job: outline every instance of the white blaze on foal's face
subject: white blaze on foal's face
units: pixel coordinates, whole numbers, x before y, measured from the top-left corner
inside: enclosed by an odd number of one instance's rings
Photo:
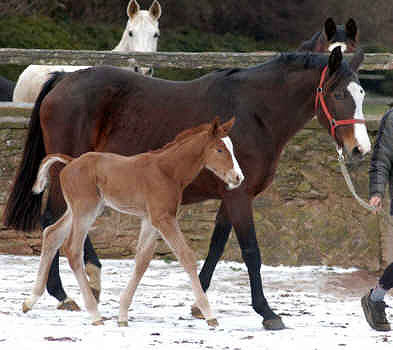
[[[347,89],[350,93],[353,99],[355,104],[355,108],[354,117],[356,119],[360,119],[364,120],[365,118],[363,114],[363,104],[365,93],[362,87],[358,83],[354,82],[350,82],[347,87]],[[367,131],[366,125],[364,124],[356,123],[353,125],[354,129],[354,136],[357,142],[360,153],[363,155],[367,153],[371,150],[371,145]]]
[[[243,182],[244,178],[244,176],[237,160],[234,154],[232,141],[231,140],[228,136],[221,139],[224,143],[231,155],[233,164],[233,168],[232,170],[236,178],[240,179],[238,180],[240,181],[236,184],[230,184],[228,185],[229,189],[233,189],[238,187]]]

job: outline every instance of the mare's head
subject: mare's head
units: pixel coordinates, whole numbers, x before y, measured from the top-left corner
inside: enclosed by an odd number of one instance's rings
[[[235,121],[235,117],[229,121],[221,125],[219,123],[219,118],[217,117],[211,123],[208,130],[208,140],[205,149],[205,167],[210,170],[223,181],[226,182],[230,190],[238,187],[244,179],[244,176],[236,158],[234,154],[232,141],[228,135]]]
[[[158,21],[161,15],[161,8],[160,3],[156,0],[154,0],[149,10],[141,10],[140,6],[136,0],[130,0],[127,9],[128,21],[120,43],[116,47],[113,51],[128,52],[133,52],[137,51],[142,52],[157,52],[158,41],[160,34]]]
[[[367,132],[363,110],[363,104],[365,93],[359,82],[357,71],[364,57],[363,51],[359,49],[354,55],[350,63],[344,62],[340,47],[336,47],[329,56],[328,63],[323,69],[320,78],[319,86],[317,90],[315,102],[315,113],[320,123],[327,129],[339,148],[343,148],[349,157],[355,160],[361,158],[370,151],[371,147],[370,141]]]
[[[337,25],[332,18],[328,18],[325,22],[324,27],[321,34],[321,46],[319,52],[332,52],[335,47],[340,46],[343,52],[350,53],[348,52],[353,52],[356,50],[358,42],[358,31],[356,23],[351,17],[345,25]]]

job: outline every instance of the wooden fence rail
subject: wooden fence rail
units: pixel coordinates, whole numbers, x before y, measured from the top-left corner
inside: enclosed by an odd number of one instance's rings
[[[147,65],[151,65],[157,68],[169,68],[196,69],[203,68],[207,69],[237,67],[245,67],[257,64],[262,63],[276,55],[278,52],[267,52],[269,51],[246,53],[220,52],[166,52],[144,53],[140,52],[130,53],[123,53],[108,51],[64,50],[26,49],[0,48],[0,64],[15,64],[19,65],[40,64],[67,65],[99,65],[106,64],[118,66],[128,66],[132,64]],[[393,53],[366,53],[364,62],[361,67],[362,70],[389,70],[393,69]],[[346,54],[349,58],[352,54]]]

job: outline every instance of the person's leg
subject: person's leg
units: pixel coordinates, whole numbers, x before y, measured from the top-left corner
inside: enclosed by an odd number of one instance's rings
[[[384,271],[375,288],[371,289],[366,295],[362,297],[361,302],[362,307],[367,321],[372,328],[379,331],[389,331],[391,327],[386,317],[385,308],[387,307],[384,301],[384,297],[388,290],[393,287],[393,263],[391,263]]]

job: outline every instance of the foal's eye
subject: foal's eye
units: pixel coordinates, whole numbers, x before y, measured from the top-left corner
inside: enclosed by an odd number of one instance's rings
[[[222,153],[222,150],[221,149],[217,149],[218,154],[219,153]]]
[[[160,34],[156,32],[153,37],[155,38],[159,38]]]
[[[128,34],[131,38],[133,36],[133,32],[131,31],[129,31]]]

